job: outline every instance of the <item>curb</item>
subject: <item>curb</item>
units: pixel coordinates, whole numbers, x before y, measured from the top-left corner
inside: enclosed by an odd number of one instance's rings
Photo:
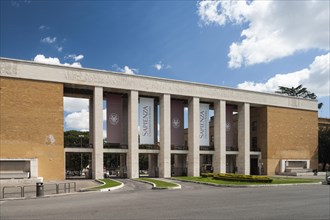
[[[113,191],[121,188],[124,187],[124,183],[121,182],[113,179],[110,179],[115,182],[120,183],[120,185],[114,187],[110,187],[101,189],[92,189],[96,187],[94,187],[86,188],[78,190],[80,191],[78,192],[87,192],[98,191],[102,192]],[[98,179],[94,180],[100,183],[102,183],[102,185],[106,185],[104,184],[106,183]]]
[[[259,185],[234,185],[220,184],[210,183],[194,181],[182,180],[171,178],[173,180],[184,182],[188,182],[192,183],[208,185],[216,187],[224,187],[241,188],[249,188],[266,187],[270,187],[287,186],[292,186],[309,185],[320,185],[324,184],[322,182],[306,183],[301,183],[283,184],[271,184],[267,185],[263,184]]]
[[[152,185],[152,189],[157,190],[172,190],[181,189],[181,185],[177,183],[173,183],[179,185],[175,187],[156,187],[156,184],[153,183],[148,181],[143,180],[131,179],[138,182],[142,182],[147,184]],[[165,180],[164,182],[166,182]]]

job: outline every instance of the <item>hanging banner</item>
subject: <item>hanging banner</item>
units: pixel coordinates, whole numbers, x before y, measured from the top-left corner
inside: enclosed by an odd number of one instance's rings
[[[154,144],[154,99],[152,98],[140,98],[140,144]]]
[[[122,140],[123,113],[122,114],[123,108],[123,104],[122,95],[118,94],[107,94],[106,98],[107,110],[107,143],[110,143],[121,144]]]
[[[209,146],[209,104],[204,104],[200,103],[200,146]]]
[[[233,106],[226,106],[226,146],[231,147],[233,147],[233,129],[234,131],[233,124]]]
[[[183,101],[179,100],[171,100],[171,145],[176,146],[184,146],[184,105]]]

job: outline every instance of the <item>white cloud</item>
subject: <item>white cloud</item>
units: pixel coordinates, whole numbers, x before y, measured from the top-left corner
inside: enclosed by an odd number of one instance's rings
[[[238,88],[243,89],[256,91],[267,92],[274,92],[278,90],[278,86],[292,87],[293,86],[295,87],[301,84],[305,87],[310,91],[315,93],[319,97],[329,96],[330,90],[330,53],[324,55],[316,57],[313,62],[309,67],[292,73],[282,74],[278,74],[271,78],[265,83],[259,83],[248,81],[242,83],[238,85]]]
[[[42,41],[40,42],[45,43],[52,44],[56,42],[56,37],[49,37],[49,36],[40,40]]]
[[[69,97],[65,97],[63,98],[64,102],[64,111],[69,112],[75,112],[85,110],[83,111],[88,111],[89,109],[89,101],[88,99],[76,98]]]
[[[49,27],[44,25],[40,25],[39,28],[39,30],[46,30],[51,29]]]
[[[58,52],[62,52],[63,51],[63,47],[61,46],[56,45],[55,48],[56,48]]]
[[[124,70],[123,72],[127,74],[135,74],[134,69],[132,69],[127,66],[126,67],[125,65]]]
[[[168,69],[172,67],[169,65],[167,65],[163,64],[161,61],[157,63],[152,66],[159,71],[159,70],[164,69]]]
[[[69,130],[89,130],[89,112],[85,110],[83,110],[79,112],[74,112],[67,115],[64,120],[66,128]]]
[[[115,65],[112,65],[112,68],[116,69],[114,70],[120,72],[127,74],[135,74],[139,72],[139,70],[135,68],[131,68],[127,66],[122,67],[124,68],[119,67],[117,64],[113,64]]]
[[[80,54],[81,55],[72,54],[64,57],[67,59],[72,59],[76,61],[82,60],[84,57],[84,55]]]
[[[106,117],[107,117],[106,113],[106,109],[103,109],[103,113],[102,111],[103,115],[103,121],[106,121]]]
[[[81,68],[82,67],[80,63],[79,62],[75,62],[71,64],[67,63],[62,64],[58,58],[54,57],[55,58],[51,57],[47,58],[43,55],[42,54],[38,54],[34,59],[34,62],[44,63],[48,64],[57,65],[62,65],[66,66],[77,67]]]
[[[296,52],[311,49],[329,50],[330,23],[329,16],[329,1],[270,1],[200,1],[198,4],[198,12],[201,23],[207,25],[214,24],[223,26],[228,23],[237,24],[247,23],[248,27],[241,32],[242,42],[232,42],[228,56],[230,60],[228,64],[230,68],[238,68],[244,65],[248,66],[260,63],[266,63],[276,59],[292,55]]]

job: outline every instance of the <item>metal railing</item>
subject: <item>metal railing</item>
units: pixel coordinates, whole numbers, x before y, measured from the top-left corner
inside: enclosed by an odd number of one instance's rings
[[[155,150],[159,150],[160,149],[158,145],[139,145],[139,149],[146,149]]]
[[[214,151],[214,146],[200,146],[200,150],[205,151]]]
[[[24,186],[4,186],[2,189],[2,199],[6,198],[25,197],[32,197],[36,196],[36,185],[26,185]],[[67,182],[65,183],[55,183],[43,184],[45,196],[46,195],[58,194],[65,193],[76,192],[77,190],[76,186],[76,182]],[[6,195],[14,195],[16,196],[6,197]],[[20,190],[15,190],[18,189]]]
[[[64,147],[67,148],[93,148],[93,144],[89,143],[81,143],[83,144],[79,143],[65,143],[64,141]]]
[[[104,148],[117,149],[128,149],[128,145],[124,145],[117,143],[119,144],[109,143],[104,143],[103,146]]]
[[[238,146],[226,146],[226,151],[238,151]]]
[[[176,146],[172,145],[171,148],[171,150],[188,150],[188,146]]]

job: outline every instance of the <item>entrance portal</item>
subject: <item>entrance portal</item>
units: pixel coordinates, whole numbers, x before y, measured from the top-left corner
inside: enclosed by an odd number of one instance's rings
[[[65,165],[66,169],[66,179],[91,179],[92,177],[92,155],[93,154],[89,153],[66,152],[65,157],[66,161]]]
[[[259,171],[258,158],[251,157],[250,162],[250,174],[253,175],[260,175]]]
[[[150,153],[148,154],[139,154],[139,176],[142,177],[157,177],[159,176],[158,161],[158,154],[154,154]]]
[[[171,176],[187,176],[187,155],[185,154],[172,154],[171,157]]]
[[[200,173],[213,173],[212,159],[212,155],[207,154],[203,154],[201,155],[200,156]]]
[[[226,173],[233,173],[237,172],[236,160],[237,156],[235,155],[226,155]]]
[[[121,178],[127,178],[126,156],[126,154],[124,153],[104,153],[104,177],[107,178],[111,177],[112,178],[118,177]]]

